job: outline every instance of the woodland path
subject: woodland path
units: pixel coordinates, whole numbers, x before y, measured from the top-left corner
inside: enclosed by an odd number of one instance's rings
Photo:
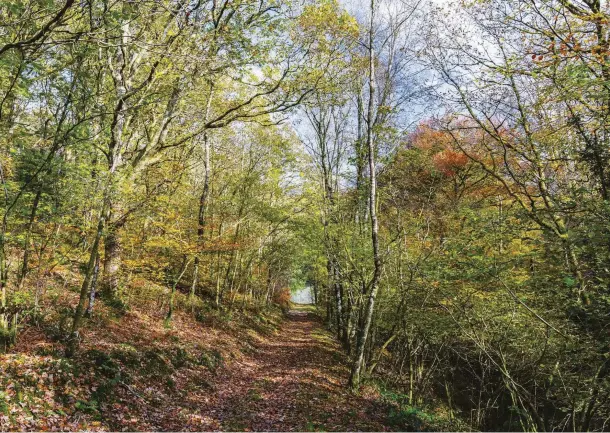
[[[336,431],[381,431],[389,429],[384,424],[388,411],[372,396],[351,394],[346,387],[349,372],[345,362],[345,356],[336,342],[324,329],[315,315],[302,309],[290,311],[279,332],[259,341],[256,348],[247,359],[223,371],[216,382],[217,397],[212,405],[201,409],[211,423],[210,428],[220,430],[287,431],[319,430]]]

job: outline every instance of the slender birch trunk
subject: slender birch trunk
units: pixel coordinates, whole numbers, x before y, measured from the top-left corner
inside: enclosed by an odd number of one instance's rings
[[[369,97],[367,115],[367,141],[368,161],[370,174],[369,207],[371,226],[371,238],[373,250],[374,272],[370,285],[369,294],[364,315],[362,327],[358,335],[355,356],[353,363],[349,382],[352,389],[357,390],[360,385],[366,344],[371,325],[378,288],[378,284],[381,273],[381,260],[379,251],[378,224],[376,204],[377,204],[377,191],[375,153],[375,146],[373,138],[374,118],[374,104],[376,91],[375,72],[375,51],[373,46],[374,32],[374,22],[375,0],[371,0],[370,5],[369,49]]]

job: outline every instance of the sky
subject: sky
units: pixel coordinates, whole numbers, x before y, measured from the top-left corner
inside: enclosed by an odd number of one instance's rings
[[[305,287],[297,290],[291,293],[291,301],[298,304],[313,304],[313,296],[312,289],[309,285]]]

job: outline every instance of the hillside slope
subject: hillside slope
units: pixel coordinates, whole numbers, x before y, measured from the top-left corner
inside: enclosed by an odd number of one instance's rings
[[[387,430],[384,421],[389,410],[377,401],[378,395],[365,391],[356,397],[345,388],[348,373],[344,354],[313,313],[305,311],[292,311],[284,319],[280,313],[249,313],[226,315],[211,311],[198,320],[183,310],[176,314],[171,327],[164,327],[162,319],[150,311],[132,310],[120,315],[105,307],[89,322],[84,340],[76,357],[70,360],[63,357],[63,345],[51,338],[53,332],[42,324],[24,329],[16,346],[0,359],[0,412],[0,430],[193,430]]]

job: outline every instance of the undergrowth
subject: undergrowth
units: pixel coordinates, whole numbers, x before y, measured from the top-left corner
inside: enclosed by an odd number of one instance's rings
[[[437,401],[422,405],[416,405],[409,402],[409,396],[393,389],[380,382],[375,382],[374,385],[378,390],[383,402],[388,403],[388,416],[387,420],[389,425],[402,431],[426,432],[431,431],[472,431],[472,428],[468,425],[442,403],[443,402]]]

